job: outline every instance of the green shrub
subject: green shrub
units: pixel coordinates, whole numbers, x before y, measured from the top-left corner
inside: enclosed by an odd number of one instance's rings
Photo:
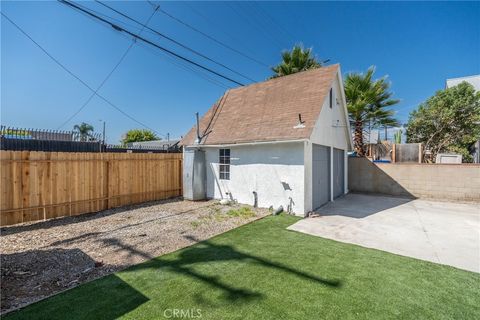
[[[240,207],[242,208],[234,209],[230,209],[226,214],[232,217],[239,217],[246,218],[253,217],[256,215],[254,211],[247,207]]]

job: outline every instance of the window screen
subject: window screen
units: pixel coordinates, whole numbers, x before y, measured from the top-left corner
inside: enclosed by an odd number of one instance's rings
[[[220,149],[219,152],[219,178],[223,180],[229,180],[230,178],[230,149]]]

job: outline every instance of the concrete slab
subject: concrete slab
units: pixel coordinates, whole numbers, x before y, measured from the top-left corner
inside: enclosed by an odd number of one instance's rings
[[[480,272],[480,204],[468,204],[407,199],[383,196],[356,194],[349,194],[344,197],[326,205],[318,210],[320,217],[304,219],[292,225],[288,229],[343,242],[354,244],[433,262],[452,266],[469,271]]]

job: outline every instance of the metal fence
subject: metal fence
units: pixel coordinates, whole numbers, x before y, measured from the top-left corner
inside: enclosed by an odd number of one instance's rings
[[[24,128],[8,127],[0,124],[0,133],[1,137],[6,139],[27,140],[61,141],[89,142],[98,142],[102,141],[102,135],[99,133],[93,133],[83,134],[77,131],[66,131],[58,130],[42,129]]]
[[[76,131],[43,130],[39,129],[19,128],[8,127],[0,125],[0,150],[19,151],[35,151],[58,152],[105,152],[128,153],[162,153],[181,152],[179,145],[168,145],[160,147],[150,146],[128,146],[105,144],[100,133],[96,133],[82,134]]]
[[[394,152],[394,162],[403,162],[422,163],[422,145],[418,143],[406,143],[404,144],[395,144],[393,152]]]

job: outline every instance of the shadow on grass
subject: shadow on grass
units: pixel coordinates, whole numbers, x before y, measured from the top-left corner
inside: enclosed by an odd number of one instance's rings
[[[263,294],[254,291],[250,289],[231,286],[222,281],[220,276],[205,275],[195,270],[195,264],[202,263],[229,261],[242,261],[254,263],[262,266],[283,271],[304,279],[323,285],[337,288],[341,286],[341,281],[324,279],[290,267],[286,265],[264,259],[264,258],[240,252],[230,245],[219,245],[207,240],[193,246],[182,250],[177,259],[173,260],[167,260],[160,257],[132,267],[125,270],[125,272],[135,272],[142,269],[162,269],[177,273],[203,282],[208,286],[222,290],[224,299],[228,302],[233,301],[241,301],[246,302],[263,298]],[[189,240],[198,242],[199,240],[191,236],[184,236]],[[144,254],[135,249],[132,254],[144,256]],[[125,245],[124,250],[133,250]],[[202,301],[202,297],[196,297],[197,301]],[[114,243],[115,241],[110,241],[110,243]],[[116,242],[117,245],[121,244]]]
[[[204,287],[197,292],[193,292],[192,298],[200,304],[209,305],[217,304],[201,293],[216,289],[220,291],[219,304],[228,303],[254,303],[267,298],[266,294],[255,289],[255,285],[242,283],[241,276],[232,283],[224,278],[231,278],[231,269],[226,269],[227,277],[222,277],[221,271],[217,274],[200,271],[210,263],[225,262],[252,264],[271,269],[277,273],[272,272],[271,282],[278,282],[285,281],[284,277],[278,277],[278,272],[297,277],[324,286],[335,288],[341,288],[341,281],[325,279],[281,263],[258,256],[239,251],[234,245],[222,244],[207,240],[186,248],[173,255],[162,256],[128,268],[121,272],[125,275],[134,273],[127,283],[114,274],[86,284],[30,306],[23,310],[11,314],[12,319],[41,319],[48,315],[53,315],[50,319],[61,319],[63,315],[68,314],[69,319],[88,319],[93,318],[114,319],[129,313],[150,300],[145,295],[149,295],[150,289],[145,288],[140,291],[132,287],[138,282],[143,283],[145,277],[150,277],[154,281],[153,275],[148,273],[142,273],[142,270],[153,270],[154,273],[163,271],[176,274],[180,277],[188,277],[193,281],[203,283]],[[139,256],[145,259],[151,259],[150,255],[127,244],[116,238],[101,239],[102,243],[111,247],[115,251],[122,251],[127,252],[132,256]],[[176,282],[163,283],[159,281],[148,286],[157,288],[154,290],[179,290],[168,286],[174,286]],[[191,236],[184,237],[194,243],[199,240]]]
[[[111,320],[116,319],[132,311],[150,300],[150,299],[114,274],[112,274],[104,278],[84,284],[75,288],[30,305],[25,308],[1,315],[1,318],[10,320],[15,319],[100,319]],[[20,288],[23,285],[19,283]],[[5,292],[2,292],[2,298]],[[7,301],[10,303],[14,301]]]

